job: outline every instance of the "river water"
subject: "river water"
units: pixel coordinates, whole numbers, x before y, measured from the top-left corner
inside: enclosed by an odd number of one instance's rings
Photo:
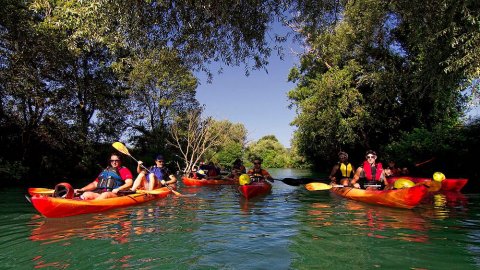
[[[0,191],[2,196],[0,212],[0,269],[239,269],[480,269],[480,194],[437,194],[429,196],[422,204],[411,210],[396,209],[370,205],[341,198],[326,191],[311,193],[300,187],[293,187],[276,180],[271,194],[248,201],[242,199],[232,186],[191,188],[180,186],[179,191],[185,194],[197,194],[193,197],[169,197],[137,206],[94,214],[58,219],[43,218],[24,198],[25,190],[11,189]],[[310,176],[308,171],[279,169],[270,171],[275,178]]]

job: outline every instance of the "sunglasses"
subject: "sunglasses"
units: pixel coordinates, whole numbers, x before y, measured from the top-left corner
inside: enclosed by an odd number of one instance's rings
[[[110,160],[110,162],[120,162],[120,160]]]
[[[156,160],[156,162],[164,163],[164,160]]]
[[[254,162],[254,165],[260,165],[262,163],[257,162]]]
[[[367,155],[366,158],[369,159],[374,159],[377,157],[374,155]]]

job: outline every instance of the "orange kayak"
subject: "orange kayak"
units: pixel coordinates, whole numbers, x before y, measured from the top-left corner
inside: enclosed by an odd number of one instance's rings
[[[441,190],[446,191],[459,191],[467,184],[468,180],[467,178],[445,178],[441,183]],[[416,177],[408,176],[393,176],[388,178],[388,180],[389,184],[390,184],[401,178],[410,180],[416,184],[430,181],[433,179],[427,178]]]
[[[272,188],[272,186],[269,182],[263,181],[261,182],[255,182],[245,185],[239,185],[238,189],[241,195],[248,199],[249,198],[266,194],[270,192]]]
[[[335,187],[331,189],[332,192],[340,196],[350,199],[367,203],[399,208],[403,208],[410,209],[418,205],[427,194],[428,192],[428,188],[422,184],[409,188],[390,190],[367,190],[348,187]]]
[[[58,218],[78,215],[105,211],[111,209],[130,206],[165,197],[171,192],[166,186],[152,191],[155,194],[149,193],[138,193],[105,199],[95,200],[82,200],[78,198],[70,199],[52,197],[38,194],[34,194],[30,199],[36,210],[46,217],[51,218]]]
[[[219,185],[231,185],[238,184],[238,181],[236,181],[232,179],[218,180],[220,179],[197,179],[185,177],[182,177],[182,181],[185,186],[200,186]]]

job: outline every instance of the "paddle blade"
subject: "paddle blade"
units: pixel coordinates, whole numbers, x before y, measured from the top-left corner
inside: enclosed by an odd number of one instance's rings
[[[120,142],[114,142],[112,145],[115,149],[124,154],[130,156],[130,154],[128,150],[124,144]]]
[[[332,188],[332,186],[324,183],[314,182],[313,182],[305,185],[305,188],[310,191],[328,190]]]
[[[31,196],[38,195],[53,195],[54,191],[54,189],[42,188],[30,188],[29,187],[28,192]]]

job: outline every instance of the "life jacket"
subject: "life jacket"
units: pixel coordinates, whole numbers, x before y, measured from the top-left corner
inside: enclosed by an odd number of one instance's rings
[[[339,163],[339,168],[337,171],[337,176],[338,179],[345,178],[353,178],[353,168],[350,162],[346,164],[344,163]]]
[[[383,169],[382,164],[380,163],[376,163],[375,167],[375,175],[372,175],[372,168],[368,162],[366,161],[364,161],[363,166],[364,173],[367,180],[368,181],[378,181],[382,180],[380,179]]]
[[[154,174],[158,180],[164,180],[164,179],[166,175],[164,168],[161,168],[156,166],[152,166],[150,169],[150,172]],[[148,177],[147,180],[148,182]]]
[[[250,172],[249,170],[250,177],[252,181],[252,182],[257,181],[257,182],[265,179],[264,175],[267,173],[262,169],[259,170],[253,169]]]
[[[114,168],[109,166],[103,171],[102,172],[98,177],[97,189],[110,191],[123,185],[124,184],[123,180],[119,174],[118,170]]]

